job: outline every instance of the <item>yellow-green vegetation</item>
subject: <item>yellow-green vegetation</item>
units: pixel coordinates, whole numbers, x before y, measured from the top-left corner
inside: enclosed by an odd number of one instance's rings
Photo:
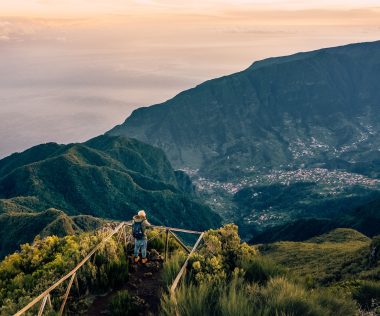
[[[341,316],[357,315],[358,311],[357,305],[349,295],[340,294],[338,289],[309,289],[304,282],[287,275],[286,270],[278,266],[270,260],[261,256],[254,248],[240,241],[236,225],[225,225],[222,229],[208,231],[204,237],[204,244],[191,258],[187,275],[175,293],[174,297],[164,293],[162,300],[161,309],[162,315],[174,315],[177,311],[181,315],[257,315],[261,316],[278,315],[303,315],[324,316],[328,315]]]
[[[164,262],[162,273],[161,275],[163,284],[167,287],[169,287],[170,286],[177,275],[185,260],[186,256],[184,252],[178,249]]]
[[[314,288],[321,292],[336,291],[343,292],[353,297],[359,305],[362,310],[369,311],[375,315],[380,315],[380,236],[375,237],[371,240],[357,231],[350,229],[336,229],[328,233],[311,239],[305,242],[278,242],[273,244],[263,245],[258,247],[266,259],[285,266],[288,270],[292,278],[297,278],[304,281],[307,286]]]
[[[342,280],[363,272],[368,266],[370,244],[371,240],[357,231],[350,229],[336,229],[329,233],[309,240],[305,242],[278,242],[271,244],[259,246],[260,252],[264,254],[267,258],[277,263],[285,266],[292,272],[301,277],[310,278],[318,285],[327,285]]]
[[[72,269],[97,244],[104,238],[104,233],[99,232],[93,235],[85,233],[78,236],[69,236],[62,238],[52,236],[42,239],[36,238],[33,244],[23,244],[20,251],[6,257],[0,264],[0,315],[11,315],[24,306]],[[103,290],[108,287],[115,286],[127,279],[128,275],[128,265],[123,248],[112,239],[98,251],[93,259],[87,262],[77,273],[79,286],[82,293],[87,290]],[[65,285],[52,292],[53,304],[57,311],[65,289]],[[35,313],[35,309],[30,311]]]
[[[368,311],[369,310],[373,311],[376,315],[380,315],[380,282],[366,281],[361,281],[353,290],[353,296],[358,302],[363,309]]]
[[[166,239],[164,230],[154,229],[149,229],[147,232],[147,236],[149,241],[148,244],[148,249],[154,249],[159,252],[163,254],[165,247],[165,243]],[[178,243],[171,237],[168,241],[168,252],[172,252],[178,249],[179,247]]]

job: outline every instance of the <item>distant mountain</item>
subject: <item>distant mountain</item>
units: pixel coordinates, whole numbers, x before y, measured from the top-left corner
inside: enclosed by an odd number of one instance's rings
[[[314,165],[337,159],[359,172],[379,175],[380,121],[380,41],[324,49],[282,57],[265,59],[257,62],[242,72],[208,81],[161,104],[135,110],[125,122],[109,131],[110,135],[126,135],[162,148],[176,167],[201,168],[204,174],[221,178],[233,176],[238,171],[250,166],[276,168],[287,166]],[[366,168],[366,163],[371,163],[370,172]]]
[[[80,144],[58,145],[53,143],[36,146],[22,153],[14,154],[0,161],[0,208],[1,220],[0,240],[4,240],[0,254],[10,246],[4,246],[8,241],[8,237],[23,231],[29,232],[25,238],[18,237],[10,242],[27,242],[37,234],[48,232],[71,232],[92,227],[91,221],[82,217],[74,217],[80,215],[89,215],[105,219],[130,220],[137,210],[145,208],[151,223],[203,230],[220,224],[220,217],[214,213],[206,206],[197,201],[191,193],[191,182],[186,175],[174,171],[162,150],[132,139],[112,136],[100,136]],[[53,207],[61,211],[44,211]]]

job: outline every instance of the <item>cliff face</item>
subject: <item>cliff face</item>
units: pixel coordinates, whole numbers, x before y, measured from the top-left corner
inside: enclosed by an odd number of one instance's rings
[[[380,42],[373,42],[326,49],[283,57],[266,59],[255,63],[244,71],[228,76],[208,81],[194,88],[181,93],[172,99],[164,103],[136,110],[125,122],[110,131],[110,135],[127,135],[162,148],[176,167],[202,168],[211,175],[238,167],[261,166],[278,167],[282,165],[312,163],[338,158],[347,161],[371,161],[376,158],[380,142],[378,135],[380,131],[380,91],[378,83],[380,79]]]

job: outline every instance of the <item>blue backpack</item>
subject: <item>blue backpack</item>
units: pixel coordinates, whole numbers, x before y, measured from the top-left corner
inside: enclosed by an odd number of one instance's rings
[[[138,239],[142,239],[144,238],[144,234],[142,228],[142,222],[134,222],[132,225],[132,234],[134,238]]]

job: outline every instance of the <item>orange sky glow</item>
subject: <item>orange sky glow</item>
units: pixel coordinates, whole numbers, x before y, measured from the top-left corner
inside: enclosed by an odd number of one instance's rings
[[[0,158],[17,150],[21,150],[41,142],[52,141],[64,142],[81,141],[104,132],[123,121],[135,108],[161,102],[206,80],[243,70],[259,59],[357,42],[380,40],[380,0],[320,0],[316,1],[296,0],[195,0],[186,2],[174,0],[0,0],[0,143]]]

